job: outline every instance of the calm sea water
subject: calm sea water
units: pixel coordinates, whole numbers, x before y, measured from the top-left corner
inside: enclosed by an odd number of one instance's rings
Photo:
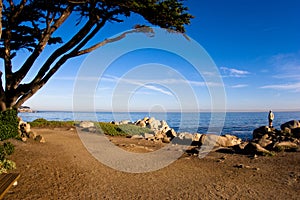
[[[251,139],[253,130],[258,127],[263,126],[268,124],[268,112],[228,112],[224,115],[220,113],[211,113],[207,112],[199,113],[179,113],[175,112],[161,113],[133,112],[132,113],[118,112],[99,112],[95,113],[85,112],[64,112],[44,111],[40,111],[35,113],[19,113],[19,116],[25,121],[29,122],[39,118],[43,118],[48,120],[67,121],[73,120],[80,121],[88,120],[105,122],[126,120],[135,121],[147,117],[155,117],[156,119],[168,121],[166,122],[174,129],[179,132],[201,133],[214,132],[210,130],[220,130],[222,134],[232,134],[244,139]],[[300,112],[275,112],[274,128],[280,129],[280,125],[285,122],[295,119],[300,120]],[[225,121],[222,123],[223,117]]]

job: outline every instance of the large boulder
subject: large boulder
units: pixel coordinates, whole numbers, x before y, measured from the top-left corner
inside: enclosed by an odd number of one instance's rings
[[[20,126],[21,131],[24,133],[29,134],[31,130],[31,128],[29,123],[23,122]]]
[[[272,156],[275,154],[262,147],[258,144],[254,142],[249,142],[244,148],[244,153],[249,154],[256,155],[254,154],[261,155],[267,155]]]
[[[281,125],[281,130],[285,130],[283,129],[288,128],[292,130],[293,129],[300,128],[300,122],[297,120],[293,120],[289,121]]]
[[[280,142],[275,144],[275,149],[278,151],[296,151],[299,147],[296,143],[289,141],[283,141],[285,142]]]
[[[202,145],[209,146],[214,145],[212,146],[223,147],[231,147],[236,145],[241,144],[242,140],[239,138],[235,136],[231,135],[226,135],[220,136],[212,134],[207,134],[206,136],[202,136],[200,140]]]
[[[158,119],[157,121],[154,117],[152,117],[148,120],[148,124],[147,127],[152,130],[155,131],[155,130],[159,130],[160,125],[161,127],[161,123]]]
[[[260,138],[263,136],[272,132],[272,129],[267,126],[262,126],[258,128],[253,131],[253,139]]]
[[[82,121],[84,122],[80,122],[79,127],[84,128],[89,128],[94,127],[94,123],[92,122],[86,121]]]
[[[298,138],[299,140],[300,136],[300,128],[296,128],[292,130],[292,135],[294,138]]]
[[[264,148],[273,143],[271,139],[268,134],[266,134],[260,138],[257,143],[262,147],[264,147]]]

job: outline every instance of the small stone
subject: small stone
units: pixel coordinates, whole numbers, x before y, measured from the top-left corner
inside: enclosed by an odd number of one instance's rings
[[[36,133],[35,133],[31,131],[30,133],[29,131],[28,137],[31,139],[35,139],[36,137]]]
[[[245,165],[243,164],[237,164],[233,167],[240,168],[245,168]]]
[[[24,143],[25,141],[26,143],[27,139],[26,137],[22,137],[21,139]]]
[[[146,139],[150,139],[154,138],[154,135],[153,134],[145,133],[144,134],[144,138]]]
[[[35,139],[35,141],[42,143],[45,143],[45,140],[43,136],[39,135],[37,135]]]
[[[165,137],[162,139],[163,144],[164,143],[170,143],[171,140],[169,139],[171,138]]]
[[[130,138],[133,139],[143,139],[145,138],[141,135],[134,135]]]

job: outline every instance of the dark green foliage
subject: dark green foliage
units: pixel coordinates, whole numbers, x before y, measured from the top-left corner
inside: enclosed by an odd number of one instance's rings
[[[126,135],[143,135],[145,133],[149,133],[154,134],[154,133],[151,129],[137,126],[136,125],[128,124],[122,124],[124,125],[119,125],[119,128],[124,132],[128,134]]]
[[[118,126],[110,123],[100,122],[99,121],[100,130],[101,132],[107,135],[114,136],[126,136],[127,134]]]
[[[31,122],[28,123],[32,126],[30,127],[43,128],[71,128],[75,126],[75,122],[73,121],[47,121],[46,119],[40,118],[35,120]]]
[[[153,133],[153,131],[147,128],[143,128],[135,125],[129,124],[117,125],[109,123],[101,122],[99,122],[100,130],[103,133],[107,135],[114,136],[118,136],[137,135],[142,135],[145,133]]]
[[[1,112],[0,113],[0,140],[4,140],[9,138],[13,138],[17,136],[18,134],[18,122],[17,111],[12,109],[13,110],[8,110]]]
[[[6,142],[1,145],[0,146],[0,161],[3,161],[6,157],[7,155],[11,155],[14,151],[14,145],[9,142]]]

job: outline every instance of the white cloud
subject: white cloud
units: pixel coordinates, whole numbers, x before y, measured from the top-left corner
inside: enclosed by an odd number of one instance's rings
[[[299,80],[300,78],[300,50],[299,52],[286,54],[278,54],[274,56],[271,57],[270,61],[269,61],[273,69],[276,70],[277,74],[277,75],[274,76],[274,78],[289,79],[294,79]]]
[[[298,83],[288,84],[279,84],[267,85],[260,87],[263,89],[270,89],[285,90],[292,90],[296,92],[300,91],[300,82],[296,82]]]
[[[231,68],[224,67],[220,67],[220,68],[223,72],[226,78],[227,77],[244,77],[249,74],[251,73],[248,71],[242,70]]]
[[[192,81],[184,79],[163,79],[155,80],[151,79],[147,80],[143,79],[144,80],[134,79],[129,79],[116,77],[116,76],[107,75],[100,79],[104,81],[115,82],[123,82],[131,84],[143,86],[146,85],[143,83],[149,83],[165,85],[176,85],[176,84],[180,85],[185,84],[189,84],[193,86],[207,87],[211,86],[212,87],[218,87],[223,85],[221,83],[213,82],[196,81]],[[149,87],[152,88],[152,87],[153,86]]]
[[[231,86],[231,88],[244,88],[249,86],[246,84],[239,84]]]
[[[174,95],[170,92],[161,88],[162,87],[154,86],[156,85],[145,84],[145,81],[131,79],[121,78],[114,76],[106,75],[102,80],[110,81],[123,82],[129,84],[140,86],[148,89],[154,91],[158,92],[171,96],[173,96]]]

